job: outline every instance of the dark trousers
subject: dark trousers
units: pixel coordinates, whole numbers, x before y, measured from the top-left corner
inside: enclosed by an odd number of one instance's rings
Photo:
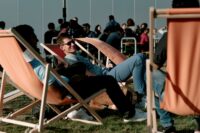
[[[86,77],[83,79],[82,79],[76,83],[71,84],[75,91],[84,99],[99,91],[99,90],[106,89],[106,91],[108,95],[112,101],[116,106],[121,114],[123,114],[128,111],[134,111],[134,104],[133,106],[130,100],[128,100],[128,99],[124,94],[117,82],[112,76],[107,76],[103,75],[101,76],[94,76]]]

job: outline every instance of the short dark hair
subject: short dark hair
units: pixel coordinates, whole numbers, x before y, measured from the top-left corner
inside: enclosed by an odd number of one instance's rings
[[[51,22],[52,23],[48,23],[48,28],[51,29],[55,29],[55,24]]]
[[[132,18],[128,18],[127,22],[127,26],[135,26],[135,23],[133,19]]]
[[[90,30],[90,24],[89,23],[85,23],[81,26],[89,28]]]
[[[172,8],[192,8],[199,7],[199,1],[197,0],[172,0]]]
[[[112,15],[110,15],[109,18],[109,20],[114,20],[114,16]]]
[[[61,24],[65,21],[61,18],[59,18],[58,21],[59,24]]]
[[[13,28],[15,30],[30,44],[31,44],[32,47],[38,52],[39,52],[39,50],[35,44],[33,45],[32,46],[32,41],[33,37],[38,40],[38,39],[35,33],[34,34],[34,29],[29,25],[23,24],[25,25],[19,25]],[[23,51],[26,49],[20,45]]]

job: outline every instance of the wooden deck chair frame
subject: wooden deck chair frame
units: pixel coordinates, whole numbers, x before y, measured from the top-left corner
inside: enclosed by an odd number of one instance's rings
[[[6,103],[20,96],[24,95],[24,93],[18,89],[17,88],[17,87],[8,77],[7,82],[11,85],[12,85],[15,89],[5,94],[3,98],[4,98],[4,103]],[[0,71],[0,79],[2,79],[3,72]],[[31,96],[30,98],[32,99]]]
[[[7,116],[3,116],[4,95],[7,75],[5,69],[3,72],[1,85],[0,96],[0,121],[17,125],[25,126],[26,127],[31,128],[30,132],[41,132],[43,128],[47,126],[48,124],[64,117],[70,112],[83,106],[84,107],[88,110],[90,114],[94,117],[96,121],[88,121],[82,120],[82,122],[93,124],[101,125],[102,123],[102,118],[92,109],[88,106],[88,102],[93,98],[102,93],[105,92],[105,89],[102,90],[83,100],[73,89],[70,85],[63,80],[55,70],[50,67],[48,63],[46,63],[42,57],[21,37],[14,29],[10,29],[12,30],[1,30],[0,33],[0,39],[4,37],[13,37],[17,40],[27,49],[28,49],[31,54],[43,64],[46,68],[45,76],[45,80],[43,82],[42,94],[41,95],[40,100],[36,100],[30,104],[22,108]],[[61,112],[49,104],[47,100],[48,100],[47,93],[48,95],[48,87],[47,80],[48,82],[49,73],[51,73],[76,99],[78,102],[65,111]],[[23,121],[22,121],[15,119],[18,116],[24,113],[40,102],[41,100],[41,103],[40,114],[38,123],[34,123]],[[50,105],[58,115],[46,121],[44,121],[45,106],[46,104]]]
[[[152,81],[151,76],[152,78],[152,73],[151,73],[153,69],[157,69],[157,67],[153,62],[154,45],[153,32],[154,27],[155,23],[155,19],[158,18],[171,19],[169,18],[178,19],[185,19],[200,18],[200,14],[194,14],[190,12],[184,13],[178,13],[170,14],[169,11],[171,9],[156,9],[152,7],[150,9],[150,22],[149,20],[150,26],[150,53],[149,57],[151,57],[146,61],[147,81],[147,129],[149,133],[158,133],[159,131],[157,130],[156,113],[155,109],[154,98],[155,94],[152,87]]]

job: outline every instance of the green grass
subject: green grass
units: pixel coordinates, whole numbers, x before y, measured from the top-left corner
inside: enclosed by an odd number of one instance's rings
[[[98,112],[103,119],[103,125],[91,125],[78,122],[74,122],[69,120],[61,120],[51,123],[48,127],[47,126],[43,132],[44,133],[146,133],[147,131],[146,126],[146,122],[134,123],[126,123],[126,124],[122,122],[122,119],[116,111],[106,110],[100,110],[102,111],[98,111]],[[194,120],[190,117],[173,116],[175,121],[176,128],[179,130],[185,130],[184,133],[189,133],[185,131],[188,130],[194,129],[195,125]],[[27,128],[25,127],[13,125],[12,124],[0,123],[0,131],[4,131],[8,133],[19,133],[24,132]],[[21,101],[29,101],[25,98],[21,98],[16,100],[15,101],[12,105],[16,107],[20,100]],[[35,121],[29,113],[28,115],[24,115],[23,119],[30,121]]]
[[[100,126],[99,126],[84,124],[79,122],[75,122],[67,120],[60,120],[53,123],[48,126],[43,132],[44,133],[143,133],[147,132],[146,126],[146,122],[138,123],[130,123],[126,124],[122,123],[122,121],[120,117],[116,116],[108,116],[103,120],[104,124]],[[194,128],[194,122],[191,117],[175,117],[175,124],[180,133],[181,131],[179,130],[184,130],[182,132],[189,133],[185,131],[188,131]],[[25,127],[17,126],[9,124],[0,123],[0,130],[9,133],[20,133],[27,129]]]
[[[98,126],[96,125],[91,125],[78,122],[74,122],[69,120],[60,120],[52,123],[47,127],[43,130],[43,133],[145,133],[147,132],[146,123],[147,122],[133,123],[126,123],[126,124],[122,122],[122,118],[120,116],[116,111],[106,109],[106,110],[97,111],[103,119],[103,125]],[[175,121],[175,125],[179,133],[189,133],[189,131],[195,128],[195,123],[192,117],[173,116],[173,117]],[[0,122],[0,131],[3,131],[9,133],[20,133],[24,132],[27,128],[25,127],[8,124]],[[11,107],[14,108],[20,107],[22,104],[26,104],[30,101],[29,99],[23,96],[23,97],[18,98],[11,102],[7,105],[5,107],[4,113],[6,114],[8,110],[10,110]],[[36,121],[32,116],[30,112],[26,115],[22,115],[24,116],[19,119],[24,119],[30,121]]]

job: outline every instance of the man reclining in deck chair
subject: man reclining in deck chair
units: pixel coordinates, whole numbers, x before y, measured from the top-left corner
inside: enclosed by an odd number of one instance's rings
[[[132,76],[134,85],[133,87],[135,92],[136,92],[137,96],[139,102],[136,102],[140,104],[142,103],[142,108],[146,107],[145,106],[145,101],[144,103],[146,96],[145,98],[146,92],[145,94],[146,89],[145,76],[145,63],[146,55],[141,53],[135,55],[125,60],[119,64],[118,63],[115,67],[111,68],[102,67],[98,65],[92,64],[88,58],[84,57],[78,53],[77,48],[73,42],[71,42],[67,43],[69,39],[65,36],[60,36],[57,41],[58,45],[59,44],[66,55],[64,59],[70,64],[81,62],[85,64],[87,69],[91,74],[96,75],[109,75],[113,77],[119,82],[123,82],[127,80]]]
[[[76,66],[74,67],[81,67],[81,71],[74,71],[73,66],[65,68],[66,69],[62,68],[62,74],[60,71],[60,73],[65,81],[66,80],[75,90],[82,98],[86,98],[102,89],[106,89],[106,91],[108,95],[112,101],[116,106],[121,114],[123,115],[124,121],[124,122],[137,121],[141,121],[146,120],[146,113],[145,113],[135,110],[134,105],[132,105],[131,101],[127,99],[120,88],[116,80],[111,76],[106,75],[98,76],[91,76],[89,77],[85,76],[86,67],[83,63],[79,63],[74,65]],[[30,43],[33,48],[38,51],[37,44],[38,40],[36,36],[32,27],[27,25],[21,25],[13,28],[28,42],[29,43]],[[45,68],[39,61],[32,57],[30,53],[22,46],[24,53],[26,61],[30,63],[34,70],[34,71],[41,81],[45,80],[44,79]],[[55,78],[51,75],[48,81],[48,85],[56,86],[56,88],[60,88],[61,89],[56,91],[62,91],[63,97],[68,96],[68,93],[64,87],[57,82]]]

